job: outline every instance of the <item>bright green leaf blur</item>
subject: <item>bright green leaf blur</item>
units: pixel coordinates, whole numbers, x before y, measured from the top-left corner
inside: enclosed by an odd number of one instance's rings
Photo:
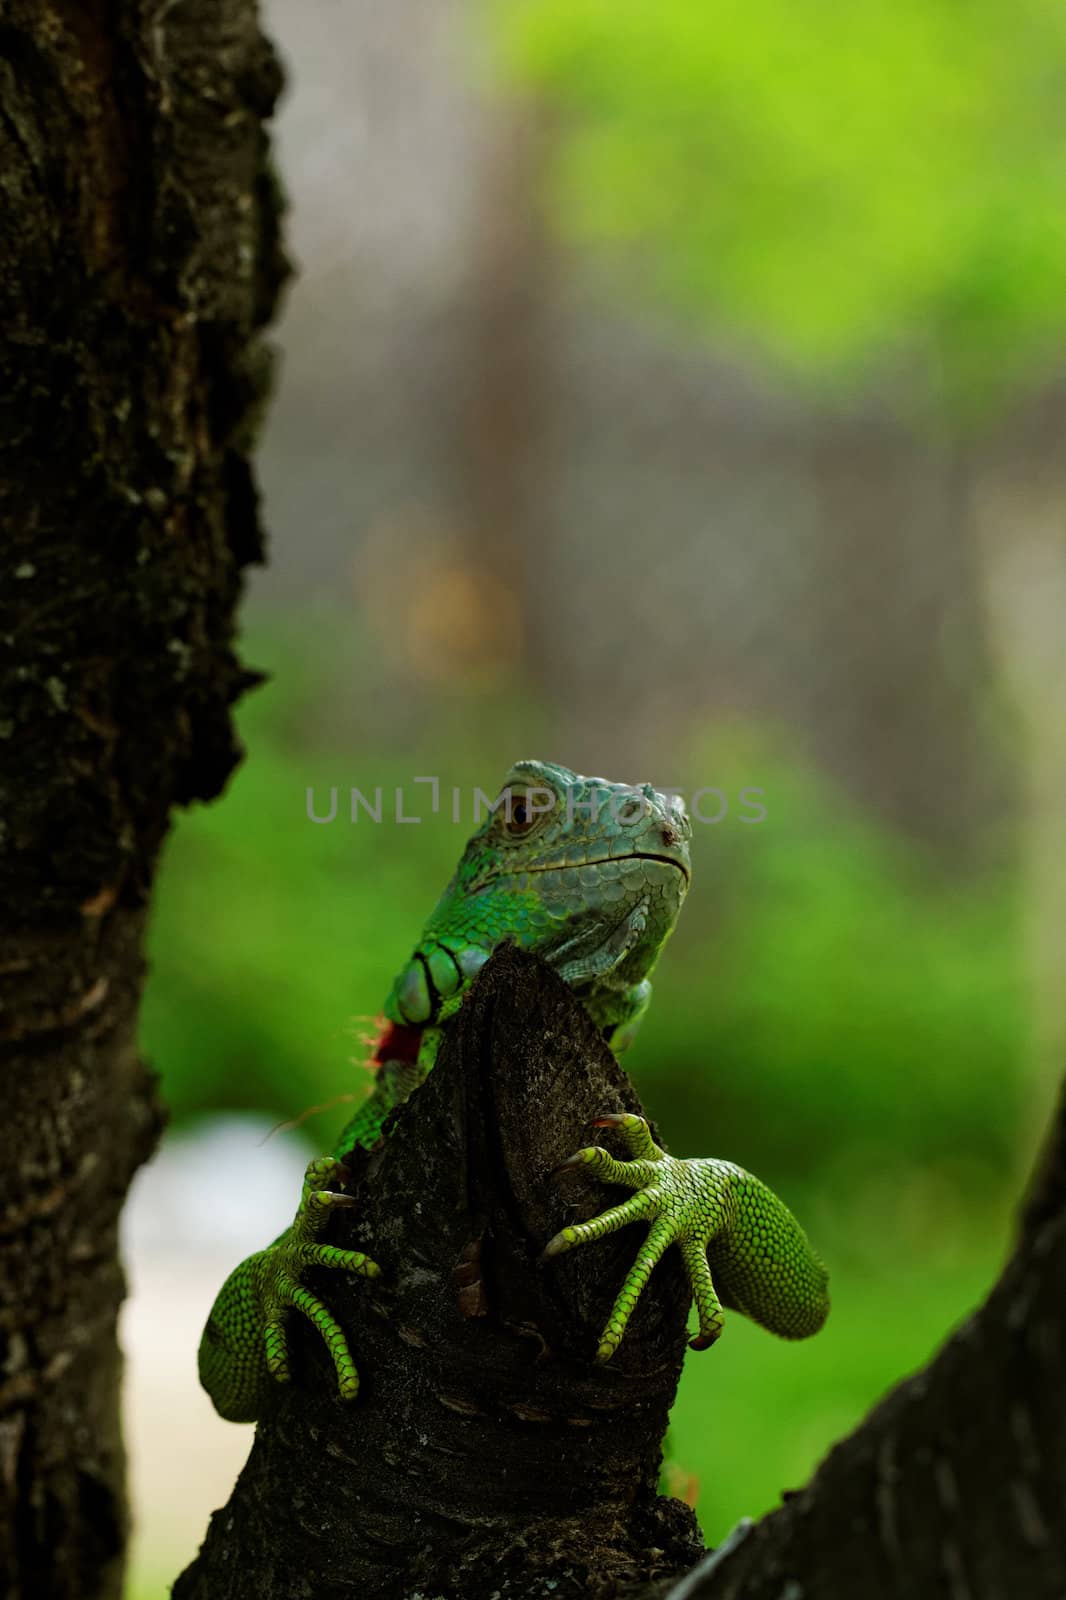
[[[948,0],[866,0],[798,6],[775,0],[494,0],[506,73],[534,86],[562,112],[553,190],[561,225],[576,238],[630,246],[629,260],[700,323],[822,377],[849,377],[868,362],[919,364],[932,391],[963,412],[985,407],[1012,385],[1039,375],[1062,353],[1066,322],[1066,12],[1051,0],[1020,0],[1013,7]]]

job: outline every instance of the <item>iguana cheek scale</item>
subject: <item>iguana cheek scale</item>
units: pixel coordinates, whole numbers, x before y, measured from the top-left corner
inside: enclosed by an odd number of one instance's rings
[[[354,1399],[360,1379],[343,1330],[327,1307],[302,1284],[306,1268],[324,1265],[375,1278],[381,1269],[364,1254],[320,1242],[330,1211],[354,1203],[343,1191],[345,1156],[376,1145],[389,1112],[416,1091],[432,1068],[445,1030],[482,965],[505,939],[539,954],[571,985],[616,1053],[630,1044],[651,997],[649,975],[678,916],[689,883],[691,826],[681,802],[651,789],[586,778],[553,764],[523,760],[510,769],[497,807],[474,835],[386,1001],[371,1063],[377,1068],[373,1091],[342,1132],[331,1156],[310,1162],[294,1222],[273,1244],[242,1261],[222,1287],[209,1315],[199,1351],[200,1378],[221,1416],[245,1422],[260,1416],[272,1384],[290,1379],[286,1326],[294,1309],[315,1324],[330,1351],[341,1398]],[[564,1168],[589,1167],[606,1182],[632,1189],[631,1197],[590,1221],[561,1229],[544,1249],[548,1259],[639,1220],[649,1227],[601,1335],[597,1359],[611,1358],[656,1263],[672,1243],[681,1251],[698,1317],[694,1348],[707,1348],[722,1332],[722,1307],[735,1308],[784,1337],[799,1338],[817,1331],[828,1313],[827,1273],[789,1209],[759,1180],[728,1161],[674,1159],[655,1144],[643,1119],[629,1114],[599,1119],[624,1141],[629,1159],[619,1160],[597,1145],[576,1152]]]

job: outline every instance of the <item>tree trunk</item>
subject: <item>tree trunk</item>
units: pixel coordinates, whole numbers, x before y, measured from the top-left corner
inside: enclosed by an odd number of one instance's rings
[[[690,1566],[702,1550],[694,1517],[680,1502],[656,1496],[661,1445],[684,1353],[687,1304],[680,1262],[668,1259],[657,1271],[611,1364],[598,1369],[590,1358],[635,1244],[628,1231],[544,1264],[537,1261],[546,1240],[567,1220],[603,1209],[603,1186],[572,1173],[551,1183],[550,1171],[589,1139],[591,1119],[606,1110],[639,1109],[632,1088],[569,988],[535,958],[504,948],[482,971],[427,1083],[396,1116],[382,1151],[364,1159],[353,1181],[361,1206],[333,1219],[333,1241],[367,1250],[386,1270],[374,1283],[328,1272],[317,1287],[350,1335],[364,1384],[355,1403],[340,1402],[324,1343],[302,1319],[292,1319],[293,1383],[278,1393],[228,1505],[213,1517],[201,1554],[175,1586],[174,1600],[288,1600],[300,1593],[324,1600],[451,1595],[483,1600],[493,1596],[615,1595]]]
[[[0,591],[0,885],[6,914],[0,939],[0,1052],[3,1064],[0,1170],[0,1591],[7,1599],[118,1596],[126,1521],[115,1322],[124,1288],[115,1235],[129,1179],[152,1150],[162,1121],[153,1081],[137,1054],[135,1028],[144,967],[143,932],[153,875],[172,806],[217,795],[238,758],[229,707],[254,676],[242,670],[231,645],[242,566],[261,555],[255,492],[246,456],[256,408],[267,391],[268,362],[257,332],[270,316],[284,272],[263,126],[280,88],[280,71],[258,28],[254,0],[186,0],[178,7],[133,0],[8,0],[0,19],[0,185],[6,212],[0,243],[1,346],[0,483],[7,526]]]

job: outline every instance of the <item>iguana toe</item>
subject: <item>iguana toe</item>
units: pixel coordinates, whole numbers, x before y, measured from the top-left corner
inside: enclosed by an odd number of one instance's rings
[[[644,1119],[631,1113],[599,1117],[594,1125],[616,1130],[625,1142],[630,1159],[620,1161],[598,1145],[579,1150],[556,1172],[588,1167],[605,1181],[635,1190],[631,1197],[591,1220],[562,1228],[542,1252],[547,1259],[610,1234],[634,1221],[645,1220],[650,1226],[617,1296],[600,1339],[595,1359],[604,1363],[615,1353],[655,1265],[672,1244],[679,1246],[697,1313],[700,1331],[690,1342],[691,1349],[707,1349],[722,1334],[724,1306],[735,1308],[784,1337],[802,1338],[820,1329],[828,1312],[827,1273],[792,1213],[761,1181],[732,1163],[711,1159],[676,1159],[657,1146]]]
[[[273,1244],[243,1261],[226,1282],[215,1303],[200,1345],[199,1363],[201,1379],[221,1415],[236,1422],[258,1418],[271,1381],[286,1383],[290,1378],[288,1331],[290,1312],[295,1311],[307,1318],[320,1333],[333,1360],[340,1398],[354,1400],[360,1386],[358,1373],[343,1330],[323,1302],[302,1284],[307,1267],[338,1268],[369,1279],[380,1276],[380,1267],[364,1253],[319,1242],[332,1211],[355,1205],[354,1197],[328,1187],[348,1176],[342,1164],[330,1158],[316,1158],[306,1170],[301,1201],[292,1225]]]

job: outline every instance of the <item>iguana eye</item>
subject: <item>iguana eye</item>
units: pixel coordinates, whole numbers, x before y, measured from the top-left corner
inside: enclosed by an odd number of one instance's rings
[[[526,794],[513,792],[509,795],[505,810],[505,826],[508,833],[514,836],[520,836],[528,832],[536,819],[536,814],[533,812]]]
[[[547,809],[544,804],[537,804],[533,796],[547,795],[541,790],[530,791],[512,788],[504,791],[505,801],[503,811],[503,820],[504,830],[508,836],[518,838],[529,834],[541,819],[546,815]]]

